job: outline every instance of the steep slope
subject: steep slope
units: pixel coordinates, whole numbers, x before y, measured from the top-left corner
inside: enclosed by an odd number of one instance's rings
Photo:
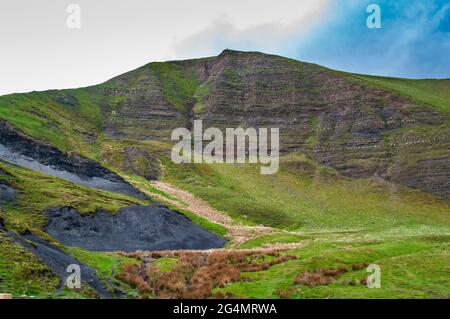
[[[360,178],[378,176],[402,185],[419,189],[447,199],[450,195],[450,140],[450,115],[445,111],[448,103],[445,94],[448,81],[416,82],[398,79],[388,80],[336,72],[325,68],[280,57],[257,53],[226,50],[218,57],[195,60],[151,63],[136,70],[117,77],[101,85],[83,89],[9,95],[0,98],[0,116],[31,136],[48,141],[64,151],[74,151],[93,159],[102,160],[99,147],[104,139],[169,142],[171,130],[180,127],[190,127],[194,119],[202,119],[205,127],[279,127],[281,134],[281,148],[283,152],[303,152],[322,165],[333,167],[346,176]],[[138,148],[127,148],[123,154],[128,164],[123,164],[118,169],[127,169],[136,174],[139,161],[148,167],[156,159]],[[142,175],[154,178],[160,173],[156,164]]]
[[[443,80],[431,79],[417,80],[409,79],[395,78],[371,76],[354,74],[351,74],[352,77],[363,80],[381,88],[392,90],[415,100],[419,102],[442,110],[450,113],[450,79],[441,79]]]
[[[279,127],[281,134],[281,148],[283,152],[304,152],[320,164],[333,167],[346,176],[359,178],[363,177],[378,176],[406,186],[420,189],[448,199],[450,195],[450,160],[449,155],[450,117],[438,102],[446,97],[441,94],[429,103],[423,102],[433,93],[425,94],[432,86],[421,86],[420,98],[405,94],[405,90],[395,91],[388,88],[384,89],[367,80],[362,81],[360,76],[335,72],[321,67],[284,58],[257,53],[248,53],[226,50],[216,58],[151,64],[107,82],[97,88],[102,95],[106,94],[113,103],[104,123],[107,136],[116,139],[154,140],[167,141],[173,128],[189,127],[193,119],[202,119],[205,127]],[[416,92],[417,88],[413,85],[410,90]],[[448,81],[442,80],[442,85],[447,85]]]
[[[380,176],[388,180],[425,191],[447,199],[450,195],[449,138],[450,134],[450,116],[447,112],[445,89],[449,81],[414,82],[403,80],[373,78],[336,72],[317,66],[280,57],[251,52],[247,53],[227,50],[215,58],[149,64],[93,88],[10,95],[0,98],[0,116],[31,136],[48,141],[64,151],[74,151],[93,159],[101,160],[98,147],[103,138],[145,141],[149,140],[168,141],[172,130],[178,127],[190,127],[193,119],[203,119],[205,127],[279,127],[281,132],[281,147],[283,152],[304,152],[320,164],[333,167],[346,176],[355,177]],[[128,149],[127,155],[131,163],[137,156],[151,163],[154,159],[137,149]]]

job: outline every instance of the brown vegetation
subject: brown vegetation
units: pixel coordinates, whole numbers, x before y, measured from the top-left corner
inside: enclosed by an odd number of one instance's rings
[[[224,287],[230,283],[246,279],[242,272],[253,272],[265,270],[274,265],[296,258],[295,256],[289,255],[276,251],[259,252],[245,251],[218,251],[208,252],[176,251],[137,253],[128,254],[129,257],[133,257],[144,261],[142,265],[125,265],[117,278],[138,289],[143,296],[150,294],[157,298],[186,298],[190,299],[205,298],[226,298],[231,296],[212,293],[214,288]],[[178,258],[177,262],[170,271],[161,271],[154,261],[164,257]]]
[[[305,272],[297,276],[294,281],[294,284],[307,286],[314,287],[320,285],[327,285],[331,284],[336,283],[338,277],[339,277],[343,274],[348,272],[349,270],[345,268],[340,268],[336,269],[318,269],[314,271],[310,272]],[[350,280],[346,279],[343,283],[345,285],[352,285],[365,284],[366,280],[366,276],[360,280]],[[350,267],[352,271],[357,271],[366,268],[368,264],[361,263],[359,264],[354,264]]]
[[[312,272],[306,272],[299,275],[295,278],[294,283],[300,285],[305,285],[310,287],[314,287],[320,285],[327,285],[335,283],[337,278],[344,273],[349,271],[343,268],[338,269],[318,269]]]
[[[292,299],[293,295],[298,292],[298,290],[292,287],[291,288],[283,289],[278,289],[276,292],[277,295],[282,299]]]
[[[361,270],[367,268],[369,264],[365,263],[361,263],[357,264],[353,264],[352,266],[352,270],[357,271],[357,270]]]

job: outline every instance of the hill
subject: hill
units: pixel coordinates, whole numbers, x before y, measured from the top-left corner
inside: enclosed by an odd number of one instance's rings
[[[274,249],[283,245],[282,253],[291,256],[259,271],[241,274],[247,280],[237,280],[229,287],[209,289],[244,297],[326,297],[330,296],[369,297],[448,297],[449,280],[439,280],[442,266],[448,258],[448,237],[450,233],[450,95],[450,80],[413,80],[375,77],[339,72],[315,65],[263,53],[226,50],[216,57],[191,60],[152,63],[92,87],[0,96],[0,160],[0,233],[5,249],[0,254],[0,264],[8,265],[13,258],[16,266],[0,271],[0,288],[16,294],[50,296],[57,290],[58,280],[46,270],[50,266],[20,240],[33,241],[35,235],[95,270],[100,280],[109,280],[122,270],[118,265],[143,263],[144,257],[106,252],[94,252],[57,241],[46,233],[49,208],[71,207],[81,214],[90,215],[102,210],[115,214],[125,207],[161,202],[212,233],[228,237],[228,247],[238,252],[247,249]],[[201,119],[205,128],[280,127],[281,164],[279,174],[260,176],[258,167],[250,164],[174,164],[170,158],[172,129],[191,126],[196,119]],[[361,286],[339,285],[338,281],[298,290],[293,280],[303,272],[327,268],[345,268],[347,279],[356,280],[363,275],[361,269],[349,270],[354,264],[383,263],[389,280],[385,291],[364,290]],[[145,284],[122,278],[114,278],[111,289],[132,297],[146,292]],[[184,256],[160,255],[163,268],[172,263],[184,268]],[[394,276],[401,264],[407,264],[411,283]],[[94,296],[95,286],[82,292],[65,291],[59,296]],[[35,274],[31,269],[40,263],[42,272]],[[88,182],[73,178],[81,173]]]

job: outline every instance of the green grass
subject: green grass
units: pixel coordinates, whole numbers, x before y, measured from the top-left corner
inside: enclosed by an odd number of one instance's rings
[[[108,158],[108,167],[110,166],[112,170],[114,170],[125,179],[137,188],[149,193],[159,195],[163,197],[163,202],[171,209],[181,213],[190,219],[196,224],[203,228],[212,232],[220,236],[225,236],[227,232],[226,228],[218,224],[212,222],[185,209],[180,209],[171,203],[169,201],[177,201],[177,199],[169,194],[167,194],[153,187],[150,182],[141,176],[133,175],[129,173],[124,173],[114,168],[122,167],[123,155],[122,157],[124,143],[129,146],[134,146],[142,149],[152,154],[157,158],[167,163],[170,161],[165,154],[167,151],[167,146],[150,143],[133,141],[118,141],[106,140],[103,146],[104,149],[108,149],[108,152],[114,154],[113,156]],[[164,201],[166,198],[168,201]]]
[[[112,213],[116,212],[121,208],[133,205],[144,205],[148,203],[126,195],[117,194],[81,186],[53,177],[26,169],[0,162],[0,168],[12,176],[0,176],[0,178],[9,182],[18,192],[18,204],[5,207],[4,217],[6,225],[9,229],[13,229],[17,231],[32,230],[41,230],[46,223],[46,218],[44,211],[47,207],[70,206],[75,208],[82,214],[94,213],[98,209],[104,209]]]
[[[281,244],[296,243],[304,241],[312,238],[313,237],[298,234],[286,233],[279,233],[275,234],[259,236],[253,239],[247,241],[239,246],[240,249],[248,249],[253,248],[262,247],[266,244],[277,243]]]
[[[196,103],[193,108],[194,113],[196,114],[200,114],[204,108],[205,106],[202,102],[203,99],[208,95],[211,90],[210,84],[207,82],[198,86],[194,94],[194,97],[196,101]]]
[[[315,167],[312,176],[295,169],[296,165],[284,165],[289,162],[311,163],[303,156],[291,155],[282,160],[280,173],[273,175],[260,175],[259,165],[230,165],[226,164],[204,165],[168,165],[166,179],[170,182],[186,189],[210,203],[213,207],[226,212],[235,219],[252,223],[293,230],[314,230],[324,229],[349,230],[421,225],[450,225],[450,205],[431,196],[417,191],[413,191],[400,187],[393,187],[390,183],[367,179],[352,180],[341,177],[330,169]]]
[[[0,162],[0,169],[7,174],[0,175],[0,179],[6,181],[18,191],[18,203],[5,205],[0,208],[0,218],[4,220],[7,229],[20,232],[28,230],[50,241],[62,249],[66,249],[43,231],[46,221],[44,210],[49,207],[62,206],[73,206],[83,214],[92,213],[101,208],[113,213],[123,207],[139,204],[144,205],[148,203],[128,196],[106,192],[76,185],[66,181],[26,169]],[[94,298],[96,293],[87,287],[80,291],[64,290],[59,294],[55,294],[59,284],[59,278],[53,275],[50,269],[31,253],[18,244],[13,242],[0,231],[0,292],[11,292],[16,298],[23,295],[50,298]],[[95,268],[101,278],[116,281],[111,278],[114,272],[120,272],[120,266],[125,262],[130,263],[133,259],[107,254],[89,252],[74,248],[69,248],[70,252],[77,258]],[[115,283],[132,297],[138,296],[132,289],[121,283]]]
[[[186,114],[188,106],[194,107],[194,97],[198,84],[194,75],[186,72],[183,67],[177,63],[172,63],[152,63],[148,66],[155,74],[159,81],[159,85],[161,86],[163,93],[167,100],[183,113]]]
[[[312,119],[311,124],[311,129],[312,133],[310,137],[305,141],[308,146],[311,147],[312,147],[317,143],[318,139],[317,135],[318,131],[319,118],[316,117]]]
[[[128,298],[134,298],[138,297],[137,291],[130,286],[116,279],[116,276],[122,272],[122,266],[126,264],[140,264],[138,260],[120,255],[116,253],[108,252],[95,252],[76,247],[67,247],[68,252],[78,260],[96,270],[97,276],[106,283],[106,287],[114,286],[114,287],[126,293]]]
[[[104,278],[108,278],[120,273],[124,264],[136,264],[139,262],[137,260],[119,255],[117,253],[101,252],[95,252],[76,247],[67,247],[68,251],[77,259],[86,264],[96,269],[98,275]]]
[[[418,80],[398,78],[382,77],[364,75],[350,74],[347,75],[356,79],[377,87],[397,92],[404,96],[408,97],[421,104],[424,104],[446,112],[450,114],[450,79],[444,79],[440,80],[434,79],[428,79]]]
[[[75,151],[88,157],[92,157],[94,152],[93,147],[89,142],[89,138],[95,140],[101,129],[101,119],[100,102],[103,99],[92,90],[86,89],[75,89],[70,90],[38,92],[34,92],[26,94],[13,94],[0,97],[0,118],[5,120],[18,128],[26,134],[40,140],[48,142],[52,144],[63,151],[71,152]]]
[[[174,268],[178,261],[178,259],[174,258],[157,258],[153,263],[153,265],[157,266],[160,271],[165,272],[169,272]]]
[[[59,283],[59,278],[53,275],[50,269],[41,263],[39,259],[18,244],[14,242],[0,230],[0,293],[10,293],[15,297],[29,296],[42,297],[50,297],[58,287]]]
[[[187,217],[194,223],[205,229],[218,235],[223,237],[227,235],[227,230],[224,226],[214,223],[187,210],[179,209],[169,204],[166,205],[173,210],[177,211],[181,213]]]
[[[238,297],[255,298],[279,298],[279,291],[290,291],[292,298],[450,298],[450,285],[449,266],[450,258],[448,238],[431,237],[427,238],[410,238],[406,240],[399,239],[382,242],[341,242],[313,243],[303,248],[291,251],[299,258],[272,267],[268,270],[254,273],[247,273],[244,280],[230,285],[217,291],[228,292]],[[304,272],[328,268],[344,268],[350,271],[339,278],[335,284],[310,287],[294,284],[295,277]],[[375,263],[381,267],[381,289],[370,289],[363,285],[353,286],[345,283],[345,279],[358,281],[368,274],[365,269],[359,270],[352,270],[352,265],[361,263]]]

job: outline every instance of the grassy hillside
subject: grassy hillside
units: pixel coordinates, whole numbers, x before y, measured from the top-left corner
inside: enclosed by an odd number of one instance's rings
[[[81,186],[37,172],[4,163],[0,161],[0,169],[8,175],[0,175],[0,181],[7,181],[18,193],[17,203],[3,204],[1,214],[4,219],[6,227],[17,231],[23,231],[27,230],[36,231],[41,231],[42,227],[46,225],[46,218],[44,214],[44,210],[49,207],[66,206],[71,206],[77,209],[82,213],[86,214],[95,212],[98,209],[102,208],[113,213],[123,207],[134,205],[145,205],[146,202],[124,195],[117,194]]]
[[[387,239],[380,236],[378,240],[368,241],[352,240],[342,236],[336,236],[327,242],[318,243],[310,242],[303,248],[290,251],[298,256],[298,259],[289,261],[282,264],[273,266],[269,270],[245,274],[243,280],[217,290],[223,294],[229,294],[239,297],[262,298],[449,298],[450,284],[448,263],[450,259],[448,236],[430,235],[405,238],[400,237]],[[329,268],[334,269],[345,269],[345,273],[337,277],[334,282],[327,284],[295,284],[295,279],[301,274]],[[381,289],[368,289],[363,282],[368,274],[365,266],[372,263],[381,266]]]
[[[39,259],[5,235],[0,231],[0,290],[9,292],[16,296],[28,295],[41,296],[48,296],[58,288],[59,279],[51,273],[50,269],[41,263]]]
[[[63,151],[70,152],[77,152],[89,157],[93,157],[96,142],[101,130],[101,97],[94,92],[88,89],[75,89],[70,90],[35,92],[24,94],[13,94],[0,97],[0,118],[5,120],[16,127],[25,134],[35,138],[52,144]]]
[[[426,79],[420,80],[396,78],[371,76],[365,75],[352,74],[351,77],[362,81],[371,85],[385,89],[391,90],[419,102],[436,108],[437,109],[450,113],[450,79]]]
[[[165,178],[170,182],[176,184],[206,200],[215,207],[242,221],[293,230],[332,229],[338,230],[384,228],[430,224],[450,226],[450,205],[431,196],[417,191],[413,191],[376,179],[363,179],[355,180],[344,178],[331,169],[322,168],[302,155],[292,154],[281,159],[281,172],[273,175],[261,175],[258,165],[170,165]]]

